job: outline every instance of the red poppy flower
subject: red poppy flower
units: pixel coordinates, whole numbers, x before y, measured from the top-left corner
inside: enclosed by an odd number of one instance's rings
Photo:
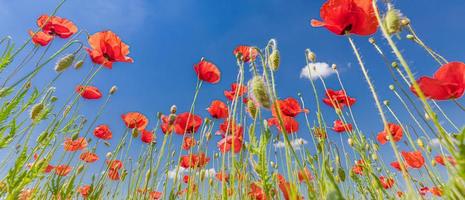
[[[55,166],[48,164],[50,165],[46,165],[48,166],[44,169],[44,173],[49,173],[56,168],[55,167]]]
[[[388,123],[389,132],[393,135],[392,136],[393,140],[396,142],[400,141],[402,139],[403,133],[402,127],[396,124],[392,123]],[[382,131],[378,133],[377,138],[378,142],[382,143],[380,144],[385,144],[388,140],[388,132],[386,127],[385,130]]]
[[[250,192],[249,190],[248,196],[253,200],[267,200],[266,195],[262,188],[260,187],[255,183],[251,183],[250,188]]]
[[[218,119],[227,118],[229,114],[228,107],[224,102],[217,100],[213,100],[211,104],[207,110],[209,112],[212,117]]]
[[[240,85],[236,83],[233,83],[231,86],[231,90],[229,91],[224,91],[224,94],[227,99],[231,101],[233,100],[237,91],[237,99],[246,93],[247,93],[247,87],[243,85]]]
[[[217,180],[222,181],[224,180],[225,182],[229,182],[229,174],[221,172],[217,172],[215,176]]]
[[[126,126],[131,129],[135,128],[139,130],[140,131],[145,130],[146,126],[148,125],[148,121],[147,117],[142,114],[138,112],[131,112],[121,115],[122,118]]]
[[[306,109],[302,109],[300,105],[297,100],[291,97],[281,100],[277,100],[275,104],[278,103],[281,113],[281,114],[286,116],[293,117],[297,116],[299,113],[304,112],[308,112],[308,110]],[[272,115],[275,117],[277,117],[277,113],[275,109],[275,105],[273,105],[272,108]]]
[[[110,140],[112,137],[112,133],[108,126],[108,125],[103,124],[98,126],[94,129],[94,136],[100,139],[106,140]]]
[[[80,137],[75,140],[73,140],[70,138],[66,138],[64,142],[64,149],[65,151],[69,151],[73,152],[75,151],[82,150],[87,147],[88,144],[86,139],[84,137]]]
[[[277,176],[278,181],[278,185],[283,195],[285,200],[289,200],[290,198],[291,186],[289,182],[287,182],[283,175],[279,174]]]
[[[86,50],[94,63],[99,64],[111,69],[114,62],[128,62],[132,63],[133,59],[127,56],[129,53],[129,47],[124,43],[121,40],[116,34],[111,31],[104,31],[93,34],[89,37],[88,41],[92,49],[86,47]]]
[[[59,176],[67,176],[72,169],[72,167],[67,165],[59,165],[55,167],[55,174],[57,174]]]
[[[356,101],[356,99],[351,97],[347,96],[344,90],[335,91],[331,89],[328,89],[326,93],[326,98],[323,99],[323,102],[329,106],[330,106],[336,109],[341,109],[345,106],[351,107]]]
[[[347,132],[353,131],[352,130],[352,124],[345,124],[341,119],[340,121],[339,119],[334,121],[332,130],[338,133]]]
[[[233,52],[233,53],[236,57],[244,62],[247,62],[254,61],[258,55],[258,51],[254,48],[249,46],[237,46]]]
[[[180,166],[184,168],[203,168],[211,160],[204,154],[206,153],[198,153],[200,154],[196,154],[182,155],[181,157]]]
[[[182,145],[182,149],[186,150],[186,151],[193,147],[194,145],[195,147],[196,142],[194,138],[192,137],[184,137]]]
[[[401,152],[402,156],[406,162],[406,164],[410,167],[418,169],[422,167],[423,166],[425,162],[424,158],[421,153],[420,151],[411,152],[407,152],[403,151]]]
[[[217,84],[220,80],[221,73],[215,64],[212,63],[204,60],[201,60],[200,62],[194,65],[194,69],[197,75],[200,80],[215,84],[216,82]]]
[[[296,133],[299,129],[299,124],[294,118],[286,116],[282,116],[283,125],[287,134]],[[276,118],[272,118],[267,120],[269,125],[272,126],[276,126],[280,132],[283,132],[281,128],[281,126],[278,119]]]
[[[380,175],[379,180],[384,189],[389,189],[393,186],[395,182],[393,178],[389,178],[382,176],[381,177]]]
[[[396,162],[391,162],[390,165],[392,167],[399,171],[401,171],[401,166],[399,162],[395,161]],[[410,167],[406,165],[405,165],[406,168]]]
[[[232,147],[234,152],[235,153],[239,153],[241,150],[243,145],[243,141],[241,136],[229,135],[224,138],[220,140],[217,144],[217,146],[221,153],[225,153],[231,150]]]
[[[154,142],[155,136],[153,132],[152,131],[142,130],[141,139],[142,142],[149,144],[153,142]]]
[[[118,170],[122,168],[123,168],[123,165],[122,161],[118,160],[107,160],[106,162],[108,166],[109,169],[112,170]]]
[[[163,193],[161,192],[155,191],[151,191],[149,194],[150,200],[157,200],[161,199]]]
[[[183,182],[187,184],[189,181],[189,176],[188,175],[184,175],[183,180]]]
[[[86,185],[79,187],[77,190],[78,193],[81,194],[81,195],[85,200],[91,192],[91,187],[89,185]]]
[[[363,165],[365,164],[364,160],[358,160],[352,168],[352,172],[359,175],[363,175]]]
[[[100,99],[102,96],[102,94],[97,87],[91,86],[86,86],[78,85],[76,88],[76,92],[80,95],[85,99]]]
[[[160,126],[163,133],[166,134],[171,134],[174,128],[173,125],[176,118],[175,115],[171,115],[167,116],[165,115],[161,115],[161,117],[160,117],[162,122]]]
[[[423,187],[419,189],[419,194],[423,196],[424,196],[429,192],[429,188],[427,187]]]
[[[348,33],[365,36],[370,35],[376,32],[378,25],[377,19],[375,15],[373,6],[372,5],[372,0],[327,0],[323,5],[320,10],[320,15],[323,21],[313,20],[311,22],[312,27],[321,27],[323,26],[335,34],[340,35],[344,35]]]
[[[235,122],[236,121],[231,121],[227,119],[225,119],[223,123],[219,125],[219,134],[221,134],[223,138],[227,136],[225,135],[233,135],[242,138],[243,134],[243,127]]]
[[[432,187],[430,190],[430,191],[433,195],[441,197],[443,193],[443,190],[440,188],[436,187]]]
[[[424,76],[417,80],[417,82],[419,85],[420,89],[427,98],[435,100],[443,100],[456,99],[462,97],[465,91],[465,64],[460,62],[449,62],[438,69],[432,77],[428,77]],[[412,86],[410,89],[414,94],[418,96],[416,91]]]
[[[120,180],[120,178],[121,178],[119,173],[118,170],[110,169],[108,172],[108,176],[110,180],[114,180],[115,181]]]
[[[30,30],[29,33],[29,34],[32,38],[32,42],[37,45],[44,46],[48,45],[53,38],[54,38],[53,35],[50,35],[44,32],[40,31],[34,34],[34,32]]]
[[[305,182],[308,178],[308,182],[309,181],[313,179],[313,177],[309,169],[307,168],[305,168],[301,170],[298,173],[298,178],[300,182]]]
[[[68,38],[77,32],[77,27],[70,21],[64,18],[59,17],[55,16],[41,15],[37,20],[37,25],[43,29],[35,34],[30,30],[29,32],[32,37],[33,42],[42,46],[46,46],[53,38],[55,35],[61,38]]]
[[[182,135],[187,133],[188,134],[192,134],[196,132],[200,127],[202,123],[202,119],[200,116],[190,113],[186,112],[178,115],[174,123],[174,129],[176,133]]]
[[[83,161],[88,163],[92,163],[98,160],[100,158],[96,155],[98,154],[96,154],[88,151],[86,152],[81,153],[80,158]]]
[[[435,156],[435,158],[434,158],[436,162],[444,166],[446,165],[446,160],[453,166],[455,166],[457,164],[455,159],[451,156],[445,156],[437,155],[439,156]]]

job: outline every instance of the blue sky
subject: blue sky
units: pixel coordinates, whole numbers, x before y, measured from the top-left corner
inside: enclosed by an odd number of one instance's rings
[[[316,53],[318,61],[338,65],[348,93],[358,100],[353,109],[360,126],[367,135],[374,134],[381,130],[382,126],[367,86],[346,38],[333,35],[323,28],[311,28],[308,22],[313,18],[319,18],[319,9],[324,0],[269,0],[203,1],[181,0],[158,1],[146,0],[68,0],[56,15],[72,20],[80,29],[84,29],[91,33],[107,29],[114,30],[130,47],[130,56],[136,61],[132,64],[116,64],[112,70],[105,69],[97,75],[94,84],[106,92],[112,85],[117,85],[119,89],[98,123],[106,123],[110,125],[115,135],[122,134],[123,127],[119,115],[129,111],[141,111],[152,119],[150,127],[155,126],[155,118],[157,111],[167,113],[171,105],[176,104],[180,113],[188,110],[193,96],[196,80],[193,66],[202,56],[217,64],[222,73],[221,82],[215,85],[205,84],[200,93],[197,106],[198,114],[207,116],[204,110],[214,98],[224,100],[223,92],[235,79],[237,69],[232,51],[239,44],[253,45],[264,47],[270,38],[276,38],[281,55],[281,66],[277,74],[277,89],[280,97],[297,96],[297,92],[302,92],[310,111],[316,111],[309,81],[299,77],[301,69],[305,64],[304,51],[308,47]],[[465,1],[457,0],[442,1],[438,0],[411,0],[407,1],[395,1],[395,5],[410,19],[423,41],[450,61],[464,61],[465,51],[465,31],[464,14]],[[28,38],[27,30],[36,28],[35,20],[41,14],[50,12],[59,1],[0,0],[0,35],[12,35],[15,42],[19,45]],[[388,88],[392,81],[381,59],[367,41],[368,38],[354,37],[356,42],[382,99],[390,99],[394,109],[401,113],[402,109]],[[398,42],[417,75],[430,75],[439,67],[426,52],[409,41],[403,39]],[[81,71],[69,70],[57,84],[57,95],[63,99],[69,96],[76,85],[90,66],[89,61]],[[440,102],[441,106],[457,124],[463,124],[465,119],[458,117],[464,115],[452,103]],[[46,84],[54,75],[52,65],[44,72],[32,82],[38,86]],[[85,101],[82,107],[83,111],[91,120],[95,109],[104,101]],[[336,116],[326,106],[324,110],[327,125],[331,125]],[[326,77],[326,82],[330,88],[339,89],[336,76]],[[374,36],[385,52],[389,53],[386,43],[378,33]],[[400,119],[410,124],[410,120],[406,114],[400,114]],[[304,124],[301,124],[301,137],[307,138]],[[320,97],[324,94],[321,84],[318,84]],[[63,40],[57,39],[53,45],[63,44]],[[386,145],[386,152],[391,150]]]

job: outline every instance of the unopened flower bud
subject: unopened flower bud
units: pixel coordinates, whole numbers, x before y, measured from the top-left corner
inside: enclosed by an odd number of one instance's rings
[[[371,156],[373,160],[376,160],[374,161],[378,160],[378,157],[376,153],[373,153]]]
[[[79,174],[83,171],[84,167],[85,166],[81,165],[77,168],[77,174]]]
[[[216,152],[214,155],[214,157],[215,159],[219,157],[219,153]]]
[[[177,109],[176,105],[172,105],[170,109],[170,112],[173,114],[175,114],[177,110]]]
[[[108,160],[112,158],[113,155],[112,152],[107,152],[106,156],[106,160],[107,158]]]
[[[423,142],[419,137],[416,142],[417,142],[417,144],[420,148],[424,148],[424,143]]]
[[[332,64],[331,67],[333,70],[337,70],[337,65],[336,64]]]
[[[394,85],[390,84],[389,87],[390,90],[395,90],[395,89]]]
[[[374,38],[372,37],[371,37],[368,39],[369,43],[374,44],[376,42]]]
[[[277,71],[279,67],[280,63],[280,57],[279,50],[275,49],[274,48],[271,54],[270,53],[269,60],[270,66],[273,71]]]
[[[34,121],[37,121],[39,117],[41,112],[43,111],[44,107],[45,107],[43,103],[39,103],[32,106],[30,113],[30,119]]]
[[[249,82],[249,88],[251,88],[251,98],[262,106],[266,108],[271,108],[270,97],[268,94],[268,88],[264,81],[264,80],[261,76],[255,75]]]
[[[83,66],[84,62],[83,60],[81,60],[77,61],[74,65],[74,69],[78,70],[79,69]]]
[[[437,164],[435,160],[433,160],[432,159],[431,164],[433,167],[437,165],[435,164]]]
[[[393,68],[398,68],[398,63],[396,62],[392,62],[391,65]]]
[[[389,106],[390,102],[389,100],[384,100],[383,103],[384,105]]]
[[[354,143],[352,138],[349,138],[348,141],[349,146],[353,147]]]
[[[112,96],[117,90],[118,89],[117,86],[112,86],[109,92]]]
[[[73,54],[68,54],[59,60],[57,64],[55,66],[55,71],[59,73],[60,73],[67,69],[73,62],[75,58],[75,55]]]
[[[406,38],[410,40],[414,40],[415,39],[414,35],[410,34],[406,35]]]
[[[401,25],[404,26],[406,26],[410,24],[410,20],[407,18],[403,18],[401,21]]]
[[[316,60],[316,54],[315,56],[314,52],[310,51],[307,53],[307,59],[312,62],[315,62]]]

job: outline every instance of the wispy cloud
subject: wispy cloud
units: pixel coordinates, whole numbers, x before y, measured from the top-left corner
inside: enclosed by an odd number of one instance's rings
[[[210,177],[214,177],[216,174],[216,170],[214,168],[210,168],[208,169],[202,169],[203,173],[205,173],[205,177],[209,178]],[[170,170],[168,172],[168,177],[169,179],[173,179],[177,176],[176,175],[177,166],[175,166]],[[182,167],[179,167],[178,176],[178,178],[182,177],[186,172],[187,174],[189,170]]]
[[[305,78],[309,79],[314,80],[318,79],[321,75],[322,79],[330,76],[336,72],[326,63],[322,62],[317,62],[319,63],[310,63],[306,66],[302,68],[300,75],[300,78]]]
[[[291,145],[295,150],[299,150],[301,147],[302,146],[308,143],[309,142],[302,138],[297,138],[295,139],[290,141]],[[281,141],[278,142],[274,144],[273,144],[275,148],[279,148],[277,149],[283,148],[285,147],[285,143]]]

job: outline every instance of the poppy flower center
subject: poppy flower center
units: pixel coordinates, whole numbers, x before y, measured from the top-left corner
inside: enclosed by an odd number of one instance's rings
[[[106,53],[104,53],[103,56],[105,59],[111,62],[115,61],[113,58]]]

